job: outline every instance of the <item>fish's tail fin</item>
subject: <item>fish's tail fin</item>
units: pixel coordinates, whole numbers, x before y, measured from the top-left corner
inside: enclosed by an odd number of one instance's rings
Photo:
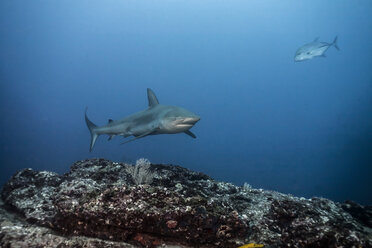
[[[338,46],[337,42],[338,38],[338,37],[337,35],[334,39],[334,40],[331,45],[333,45],[339,52],[340,48]]]
[[[88,119],[87,114],[87,107],[85,110],[85,119],[86,123],[91,135],[90,152],[91,152],[98,136],[98,135],[95,130],[97,126],[92,122]]]

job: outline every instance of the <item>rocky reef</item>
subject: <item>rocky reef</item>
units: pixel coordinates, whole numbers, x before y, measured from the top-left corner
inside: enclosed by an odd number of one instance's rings
[[[263,244],[267,247],[372,247],[372,206],[362,206],[353,202],[338,203],[322,198],[307,199],[265,190],[252,188],[246,184],[242,188],[229,183],[219,182],[202,173],[194,172],[179,166],[154,164],[142,159],[135,165],[114,162],[103,159],[90,159],[74,163],[68,173],[61,175],[51,172],[24,169],[15,174],[2,189],[0,207],[0,247],[206,247],[236,247],[248,243],[256,243]]]

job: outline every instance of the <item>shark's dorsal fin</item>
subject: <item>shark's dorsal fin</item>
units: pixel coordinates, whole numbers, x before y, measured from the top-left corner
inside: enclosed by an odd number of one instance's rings
[[[148,104],[148,105],[150,108],[154,106],[159,104],[159,102],[154,92],[149,88],[147,88]]]
[[[109,118],[108,123],[112,123],[113,121],[114,120],[110,119]]]
[[[319,38],[320,37],[316,37],[313,42],[318,42]]]

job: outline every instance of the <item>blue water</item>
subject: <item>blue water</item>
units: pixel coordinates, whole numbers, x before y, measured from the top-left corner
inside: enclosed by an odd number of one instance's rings
[[[294,1],[261,0],[223,1],[210,0],[110,1],[67,0],[61,1],[0,1],[0,184],[4,183],[16,171],[26,167],[65,173],[74,161],[94,157],[102,157],[116,161],[132,162],[144,156],[154,163],[171,163],[206,173],[217,179],[240,185],[246,182],[253,186],[306,197],[320,196],[339,201],[351,199],[364,204],[372,204],[372,4],[369,0],[347,1],[326,1],[322,0]],[[118,119],[147,107],[146,87],[152,88],[161,103],[182,106],[201,116],[201,120],[191,129],[199,138],[193,139],[184,134],[151,136],[123,145],[120,137],[107,142],[107,137],[99,137],[93,151],[89,153],[90,134],[84,121],[84,110],[87,105],[89,118],[98,125],[106,124],[108,119]],[[296,49],[320,36],[320,41],[332,42],[336,34],[341,52],[332,47],[326,52],[326,57],[297,63],[293,60]]]

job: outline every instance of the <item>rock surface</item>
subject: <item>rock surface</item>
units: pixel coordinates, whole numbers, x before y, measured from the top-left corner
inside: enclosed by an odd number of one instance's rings
[[[0,247],[227,247],[235,247],[247,243],[259,243],[269,247],[372,247],[372,207],[362,206],[353,202],[338,203],[322,198],[305,199],[270,191],[252,188],[248,185],[240,187],[227,183],[216,181],[204,174],[188,170],[179,166],[150,164],[144,160],[135,165],[116,163],[103,159],[92,159],[76,162],[68,173],[61,175],[50,172],[25,169],[15,174],[3,188],[1,196],[4,202],[0,204]]]

